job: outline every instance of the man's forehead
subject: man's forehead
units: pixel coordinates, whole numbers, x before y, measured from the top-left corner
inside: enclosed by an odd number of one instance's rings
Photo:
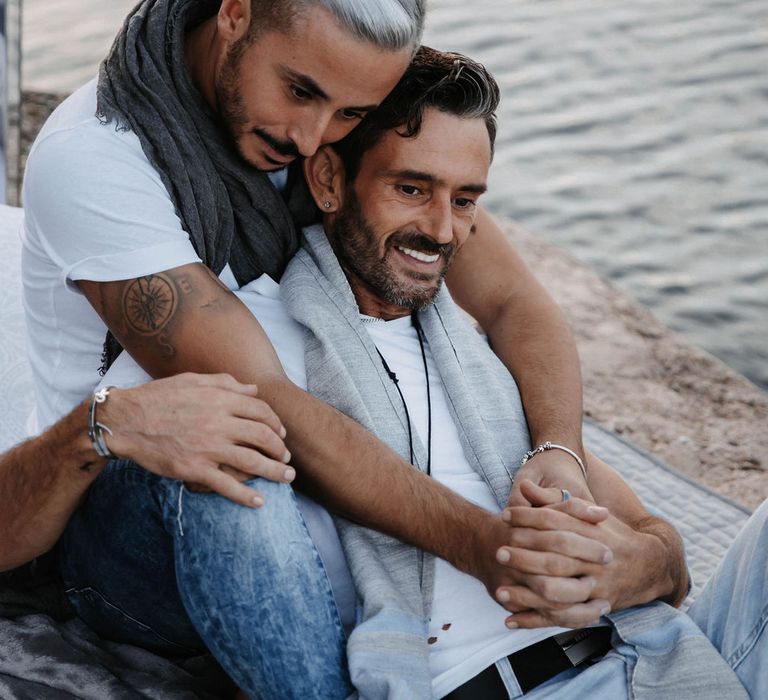
[[[484,183],[490,165],[491,157],[490,139],[484,119],[461,117],[443,112],[434,108],[427,108],[424,113],[419,133],[411,137],[403,137],[400,128],[387,131],[376,144],[363,155],[361,161],[361,171],[367,165],[381,177],[392,175],[411,175],[413,179],[443,180],[447,177],[456,178],[478,178]]]
[[[294,82],[315,97],[348,109],[365,112],[378,105],[405,71],[411,57],[411,49],[387,50],[356,37],[325,8],[315,5],[304,9],[287,28],[270,28],[257,38],[251,48],[256,53],[266,54],[274,71],[284,80]]]

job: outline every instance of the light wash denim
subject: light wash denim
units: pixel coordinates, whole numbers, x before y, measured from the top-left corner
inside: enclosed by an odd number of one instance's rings
[[[111,462],[91,487],[83,507],[74,515],[60,543],[60,566],[67,593],[80,617],[103,637],[135,644],[169,656],[191,655],[209,649],[232,679],[252,698],[345,698],[351,691],[347,673],[344,635],[329,583],[289,486],[258,479],[251,483],[265,495],[266,505],[259,509],[248,509],[217,495],[190,492],[178,481],[161,478],[128,461]]]
[[[73,518],[61,542],[60,560],[67,591],[80,616],[104,637],[129,642],[172,656],[195,654],[208,647],[230,676],[253,698],[344,698],[351,692],[346,669],[343,631],[328,582],[289,487],[257,479],[255,485],[266,494],[267,505],[259,511],[243,508],[213,494],[194,494],[173,481],[157,477],[129,462],[112,462],[94,484],[82,509]],[[524,696],[532,700],[585,698],[603,700],[641,696],[673,700],[686,697],[710,698],[705,680],[713,662],[690,664],[690,685],[684,675],[669,686],[663,678],[642,677],[642,658],[674,658],[672,652],[686,645],[714,646],[753,698],[768,698],[768,535],[768,501],[756,511],[687,615],[681,613],[657,626],[652,620],[663,604],[644,606],[641,616],[652,621],[644,627],[633,626],[633,636],[615,634],[614,650],[593,666],[562,673]],[[512,699],[522,695],[507,663],[498,664]],[[636,608],[611,615],[620,634],[625,619],[639,616]],[[747,696],[736,692],[728,700]],[[715,653],[715,665],[723,662]]]
[[[614,649],[599,662],[582,670],[567,671],[525,695],[526,700],[571,700],[575,698],[588,698],[592,700],[615,700],[619,698],[634,698],[638,693],[636,671],[639,649],[642,655],[662,655],[686,642],[695,641],[695,635],[701,630],[735,674],[753,700],[768,700],[768,534],[768,501],[765,501],[754,513],[735,540],[715,572],[688,612],[658,627],[653,627],[636,639],[616,640]],[[651,692],[658,700],[677,700],[688,695],[691,686],[712,670],[708,667],[692,665],[691,671],[695,676],[688,687],[678,689],[665,687],[663,678],[658,678],[659,686]],[[513,675],[501,671],[513,699],[521,694]],[[707,691],[706,687],[697,693],[698,698],[714,697],[718,700],[734,700],[735,694],[725,697]]]
[[[704,632],[735,672],[754,700],[768,699],[768,595],[768,499],[752,515],[729,549],[724,559],[687,613]]]

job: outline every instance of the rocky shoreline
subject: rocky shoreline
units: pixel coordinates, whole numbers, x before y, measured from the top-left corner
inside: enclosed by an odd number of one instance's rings
[[[586,415],[710,488],[752,509],[768,496],[768,395],[712,356],[692,346],[661,323],[650,312],[562,250],[535,237],[510,222],[502,222],[516,247],[563,309],[577,338],[582,364]],[[64,96],[25,91],[22,101],[21,173],[29,147],[43,121]]]

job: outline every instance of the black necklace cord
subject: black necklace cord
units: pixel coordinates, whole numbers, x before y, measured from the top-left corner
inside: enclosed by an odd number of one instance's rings
[[[412,321],[417,333],[419,341],[425,374],[427,398],[428,410],[428,450],[427,475],[431,475],[432,436],[432,410],[431,399],[430,380],[425,348],[425,341],[424,332],[418,317],[417,312],[412,312]]]
[[[395,372],[391,370],[386,360],[377,347],[376,349],[382,362],[385,371],[394,384],[403,405],[408,428],[409,452],[409,460],[413,467],[414,464],[413,440],[412,435],[412,426],[407,404],[402,391],[399,386],[399,381]]]
[[[423,330],[415,312],[412,315],[412,321],[416,330],[422,357],[426,381],[428,416],[428,434],[427,444],[428,454],[426,474],[431,477],[432,433],[432,414],[430,381],[425,346],[425,339]],[[410,462],[414,466],[414,458],[412,424],[406,400],[399,386],[399,381],[395,372],[391,370],[385,358],[377,347],[376,349],[386,373],[395,386],[402,402],[408,427],[409,450]]]

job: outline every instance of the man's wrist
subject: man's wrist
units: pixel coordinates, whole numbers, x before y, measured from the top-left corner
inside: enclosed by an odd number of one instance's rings
[[[112,454],[119,458],[125,458],[130,457],[131,446],[130,433],[126,428],[127,424],[126,417],[132,410],[138,410],[138,406],[131,407],[128,390],[112,387],[109,391],[108,399],[98,406],[98,421],[110,429],[109,435],[104,436],[107,446]]]
[[[553,450],[557,450],[571,457],[578,466],[585,482],[588,482],[588,478],[586,464],[585,460],[578,454],[567,446],[554,443],[550,441],[545,441],[526,453],[522,459],[520,466],[524,465],[529,461],[538,455]]]
[[[663,537],[651,531],[638,531],[638,535],[641,539],[640,545],[636,550],[635,561],[639,564],[634,568],[638,573],[633,589],[634,593],[626,596],[624,600],[619,602],[618,608],[625,608],[633,605],[644,604],[657,600],[677,606],[685,596],[685,583],[681,579],[681,566]]]
[[[88,420],[90,398],[75,408],[72,412],[40,437],[48,449],[52,450],[60,457],[62,466],[66,465],[65,472],[70,473],[74,466],[77,473],[87,474],[89,479],[99,472],[106,462],[97,454],[89,437]]]
[[[650,571],[655,572],[654,581],[654,596],[651,600],[660,600],[676,607],[682,603],[688,591],[689,577],[683,547],[678,535],[667,523],[651,517],[648,523],[642,529],[642,534],[649,538],[655,552],[655,560],[650,560]]]
[[[463,539],[464,549],[461,553],[462,560],[454,563],[456,567],[487,585],[491,582],[492,574],[499,566],[496,559],[496,554],[499,548],[509,542],[509,526],[498,516],[484,510],[482,516],[478,517],[476,525],[470,530],[471,536]]]

